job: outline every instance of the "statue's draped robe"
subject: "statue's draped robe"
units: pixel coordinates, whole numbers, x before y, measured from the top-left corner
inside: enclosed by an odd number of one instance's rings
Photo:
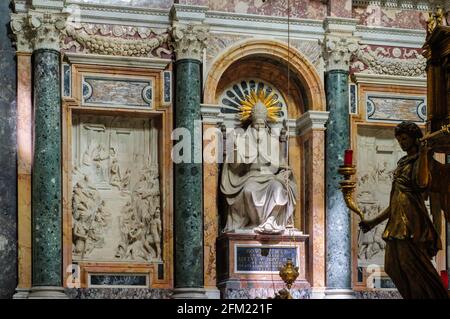
[[[244,134],[237,136],[233,158],[227,157],[227,161],[223,167],[221,183],[221,190],[227,201],[227,223],[224,231],[232,231],[240,229],[254,229],[259,232],[276,233],[283,231],[294,211],[296,188],[292,175],[287,178],[280,171],[280,144],[277,138],[270,135],[266,128],[258,131],[249,127]]]
[[[419,187],[418,179],[418,155],[401,157],[395,170],[390,199],[390,210],[389,219],[382,238],[386,241],[385,262],[385,271],[391,278],[404,299],[420,299],[424,298],[439,299],[448,297],[447,293],[436,270],[431,261],[441,246],[439,235],[435,228],[424,203],[426,192],[435,189],[438,185],[448,183],[449,180],[439,180],[435,177],[429,186],[425,188]],[[444,170],[444,166],[439,169]]]

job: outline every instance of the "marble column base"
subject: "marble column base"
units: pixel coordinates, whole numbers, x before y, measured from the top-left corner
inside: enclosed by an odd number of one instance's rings
[[[37,286],[31,288],[31,291],[28,297],[28,299],[69,299],[67,295],[65,294],[64,289],[63,287],[49,286]]]
[[[205,293],[205,289],[203,288],[175,288],[173,292],[172,299],[207,299],[207,295]]]
[[[353,290],[351,289],[338,289],[326,288],[325,291],[325,299],[355,299],[355,294]]]
[[[221,298],[220,294],[220,290],[216,288],[205,288],[205,293],[207,297],[207,299],[219,299]]]
[[[28,299],[29,295],[31,291],[31,289],[29,288],[16,288],[16,291],[12,298],[15,299]]]
[[[326,288],[324,287],[313,287],[312,286],[311,291],[310,299],[324,299],[325,297],[325,292]]]

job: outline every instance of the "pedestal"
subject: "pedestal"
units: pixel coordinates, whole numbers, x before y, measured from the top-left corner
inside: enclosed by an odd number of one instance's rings
[[[218,264],[218,287],[221,292],[221,296],[226,299],[261,298],[265,299],[273,296],[281,289],[286,287],[279,275],[279,268],[285,264],[288,258],[292,259],[295,265],[299,267],[299,276],[290,291],[294,298],[308,298],[310,293],[310,285],[306,278],[306,270],[305,247],[308,236],[298,231],[291,230],[279,235],[267,235],[257,234],[252,231],[231,232],[222,234],[217,240]]]

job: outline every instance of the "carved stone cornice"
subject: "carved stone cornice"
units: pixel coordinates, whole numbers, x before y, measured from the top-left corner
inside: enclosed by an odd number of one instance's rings
[[[206,124],[219,124],[223,123],[224,119],[224,115],[221,111],[221,109],[220,105],[215,105],[201,104],[201,108],[202,122]]]
[[[302,114],[303,115],[296,120],[296,127],[298,135],[302,136],[303,135],[311,130],[317,129],[320,130],[325,130],[325,125],[328,120],[329,116],[329,112],[323,111],[309,111]]]
[[[201,24],[183,24],[175,23],[171,29],[171,33],[172,39],[171,45],[173,46],[176,57],[176,60],[187,59],[193,59],[197,60],[202,61],[203,51],[206,47],[206,43],[209,27],[205,25]]]
[[[349,65],[352,55],[356,53],[358,49],[358,43],[356,38],[348,37],[341,37],[337,35],[331,34],[326,34],[324,39],[323,46],[323,55],[326,65],[326,71],[336,70],[340,70],[349,71]]]
[[[27,14],[21,13],[11,13],[11,19],[10,23],[11,29],[14,35],[14,40],[16,47],[16,51],[18,52],[31,53],[33,50],[31,41],[32,37],[32,32],[29,26],[28,21]]]
[[[63,33],[66,27],[67,19],[69,15],[68,13],[52,13],[36,11],[30,11],[28,13],[28,23],[33,33],[33,37],[32,41],[34,50],[43,49],[51,49],[59,51],[61,47]]]

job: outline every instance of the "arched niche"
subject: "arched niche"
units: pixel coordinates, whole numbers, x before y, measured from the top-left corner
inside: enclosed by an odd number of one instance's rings
[[[295,108],[288,108],[289,118],[296,118],[304,112],[310,110],[321,111],[325,110],[325,93],[323,85],[319,76],[313,65],[297,50],[282,42],[271,40],[253,39],[237,43],[224,52],[214,61],[206,78],[204,94],[204,104],[218,104],[218,97],[227,85],[244,77],[256,77],[271,83],[282,92],[289,105],[295,105]],[[287,94],[288,72],[289,65],[289,94]]]

